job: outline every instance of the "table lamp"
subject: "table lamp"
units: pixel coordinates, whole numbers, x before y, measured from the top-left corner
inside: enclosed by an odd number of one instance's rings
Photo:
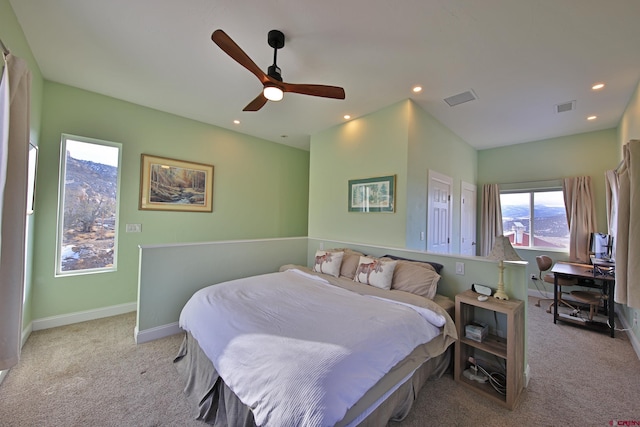
[[[508,300],[509,298],[504,289],[503,275],[504,267],[503,261],[523,261],[511,245],[509,238],[502,235],[496,237],[496,240],[492,250],[487,258],[494,261],[499,261],[498,265],[499,271],[499,277],[498,288],[494,295],[495,298],[503,300]]]

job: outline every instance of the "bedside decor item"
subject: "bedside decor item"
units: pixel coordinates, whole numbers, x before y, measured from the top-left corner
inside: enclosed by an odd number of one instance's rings
[[[209,165],[142,154],[141,159],[140,210],[157,210],[203,212],[212,212],[213,180],[213,166]]]
[[[395,210],[395,174],[388,176],[378,177],[363,179],[348,180],[349,192],[348,212],[389,212],[393,213]]]
[[[511,245],[509,238],[502,235],[496,237],[496,240],[493,248],[487,259],[494,261],[498,261],[499,275],[498,288],[494,295],[495,298],[503,300],[508,300],[509,298],[504,289],[503,275],[504,267],[503,261],[523,261]]]

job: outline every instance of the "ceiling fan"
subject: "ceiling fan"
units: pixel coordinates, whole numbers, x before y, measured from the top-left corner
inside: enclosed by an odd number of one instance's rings
[[[222,30],[218,29],[211,35],[212,41],[233,59],[252,73],[263,83],[263,91],[242,110],[245,111],[257,111],[265,105],[268,100],[275,101],[281,100],[285,92],[289,92],[336,99],[345,99],[345,91],[342,87],[310,84],[296,84],[283,82],[280,68],[276,65],[277,50],[283,47],[285,43],[284,34],[278,30],[271,30],[268,34],[268,43],[274,50],[273,65],[268,67],[268,72],[264,73],[242,49]]]

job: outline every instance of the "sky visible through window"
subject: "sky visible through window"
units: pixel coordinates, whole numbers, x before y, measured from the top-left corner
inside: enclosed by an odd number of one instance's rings
[[[109,146],[77,141],[69,139],[66,142],[66,148],[70,153],[73,158],[80,160],[86,160],[101,164],[117,167],[118,165],[118,156],[119,152],[118,148]]]
[[[536,205],[542,205],[550,207],[564,207],[564,199],[561,191],[544,191],[544,192],[535,192],[535,201]],[[530,193],[505,193],[501,194],[501,204],[511,206],[529,205],[530,201]]]

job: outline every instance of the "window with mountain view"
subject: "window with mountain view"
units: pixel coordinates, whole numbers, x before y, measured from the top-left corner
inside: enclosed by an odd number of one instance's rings
[[[500,196],[504,235],[508,237],[514,247],[549,248],[567,249],[569,245],[569,233],[562,190],[554,190],[552,191],[536,191],[502,192]]]
[[[116,270],[117,235],[118,223],[119,170],[121,154],[121,144],[68,135],[62,135],[60,181],[58,208],[58,234],[56,275],[63,275],[112,271]]]

